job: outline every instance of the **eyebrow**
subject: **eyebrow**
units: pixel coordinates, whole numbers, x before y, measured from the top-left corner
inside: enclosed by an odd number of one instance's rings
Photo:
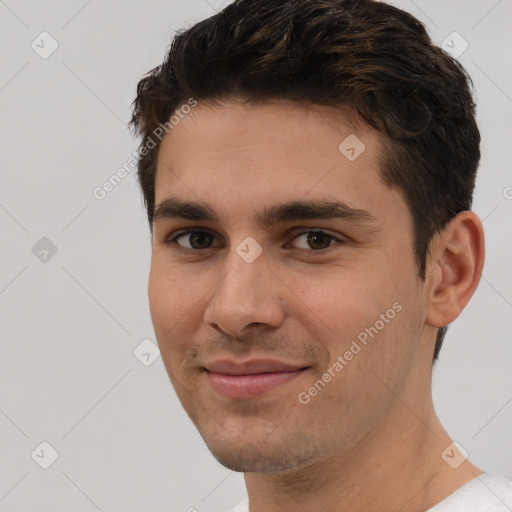
[[[302,200],[297,200],[270,206],[255,214],[253,220],[261,228],[268,228],[289,221],[315,219],[345,219],[357,224],[366,225],[377,230],[378,226],[377,218],[365,210],[352,207],[342,201]],[[219,217],[211,206],[203,202],[184,201],[174,197],[169,197],[157,204],[154,211],[153,221],[157,222],[163,219],[184,219],[203,222],[219,223]]]

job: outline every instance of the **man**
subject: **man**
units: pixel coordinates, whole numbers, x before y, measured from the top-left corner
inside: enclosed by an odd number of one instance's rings
[[[176,37],[164,61],[139,82],[131,124],[141,137],[139,176],[153,237],[149,295],[152,318],[163,361],[181,403],[216,458],[226,467],[245,473],[250,512],[297,511],[504,511],[512,508],[512,481],[475,467],[439,422],[431,400],[431,373],[448,325],[457,318],[477,288],[484,261],[484,236],[480,220],[470,209],[479,157],[479,136],[468,78],[459,63],[432,44],[421,22],[397,8],[368,0],[239,0]]]

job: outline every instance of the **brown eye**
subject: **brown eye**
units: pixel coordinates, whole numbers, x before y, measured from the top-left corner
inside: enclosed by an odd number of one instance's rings
[[[303,242],[298,244],[297,244],[299,248],[308,250],[319,251],[327,248],[331,246],[333,241],[336,242],[344,242],[341,239],[324,231],[320,230],[309,230],[298,234],[294,240],[298,240],[302,238]]]
[[[182,233],[168,242],[171,243],[177,243],[178,245],[187,249],[197,250],[206,249],[210,247],[214,238],[212,234],[202,231],[187,231],[189,232]],[[185,239],[186,243],[181,243],[177,241],[181,239]]]
[[[189,239],[191,248],[196,249],[203,249],[209,247],[212,241],[213,237],[211,234],[203,232],[198,231],[196,232],[192,232],[188,234]]]

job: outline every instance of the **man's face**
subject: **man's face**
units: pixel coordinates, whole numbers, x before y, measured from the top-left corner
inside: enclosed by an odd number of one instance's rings
[[[396,395],[418,397],[424,390],[426,361],[422,340],[426,305],[425,293],[418,281],[412,243],[411,215],[400,193],[384,184],[377,171],[380,148],[378,133],[363,123],[353,124],[341,116],[337,124],[320,109],[309,111],[286,102],[253,106],[233,102],[213,107],[200,103],[161,141],[155,185],[156,212],[149,291],[151,313],[164,364],[182,404],[212,452],[226,466],[245,472],[285,471],[344,452],[384,425],[392,425],[397,413]],[[320,206],[337,202],[346,206],[335,215],[331,204],[322,215]],[[186,202],[208,207],[209,211],[177,207]]]

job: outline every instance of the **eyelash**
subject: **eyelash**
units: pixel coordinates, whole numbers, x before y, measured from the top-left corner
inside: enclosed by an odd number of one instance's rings
[[[193,233],[206,233],[214,237],[216,236],[208,231],[199,229],[190,229],[179,233],[172,238],[166,238],[163,242],[166,246],[170,247],[174,250],[179,253],[190,255],[194,253],[198,253],[212,248],[211,246],[204,249],[194,249],[184,248],[176,241],[180,238]],[[312,232],[324,234],[325,235],[339,244],[343,244],[345,240],[322,229],[309,228],[296,233],[293,240],[301,236]],[[324,253],[334,246],[330,245],[324,249],[317,250],[298,248],[299,250],[308,252],[309,253],[315,253],[320,254]]]

